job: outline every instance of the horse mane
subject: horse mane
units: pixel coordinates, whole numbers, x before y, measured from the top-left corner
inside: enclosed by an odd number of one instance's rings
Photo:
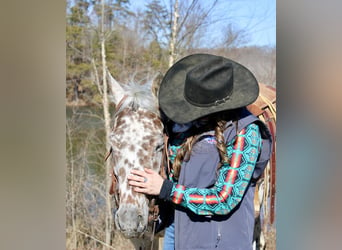
[[[150,81],[146,81],[146,82],[142,84],[137,82],[131,81],[127,84],[123,84],[122,86],[125,91],[126,96],[122,103],[121,102],[120,106],[118,110],[116,110],[116,114],[117,114],[127,107],[134,109],[138,109],[139,107],[146,110],[150,111],[159,115],[159,109],[157,103],[157,99],[153,94],[151,89],[153,81],[152,80]]]

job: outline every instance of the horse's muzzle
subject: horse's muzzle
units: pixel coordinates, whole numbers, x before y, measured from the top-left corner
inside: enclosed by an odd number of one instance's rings
[[[122,232],[123,235],[127,238],[139,237],[140,236],[144,233],[147,227],[148,220],[147,215],[148,214],[144,215],[143,214],[140,209],[133,207],[121,206],[117,211],[115,215],[115,224],[117,229]]]

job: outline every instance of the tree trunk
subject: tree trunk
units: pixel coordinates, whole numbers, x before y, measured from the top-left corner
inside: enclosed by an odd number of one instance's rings
[[[74,95],[74,99],[75,103],[79,104],[77,103],[79,102],[78,87],[78,80],[76,80],[78,79],[74,80],[74,89],[73,87]]]
[[[178,0],[175,0],[174,7],[174,13],[172,25],[171,30],[171,37],[169,45],[169,67],[171,67],[174,63],[176,54],[175,52],[175,48],[177,33],[177,28],[179,15],[178,8]]]
[[[72,232],[71,241],[72,243],[71,248],[72,250],[76,250],[77,248],[77,234],[76,236],[77,231],[75,217],[75,203],[76,205],[75,199],[74,180],[74,164],[73,149],[73,145],[71,139],[71,132],[67,122],[67,138],[69,142],[71,154],[70,165],[71,163],[70,172],[70,184],[71,204],[71,214]]]
[[[107,70],[106,62],[105,39],[104,15],[104,0],[101,1],[102,8],[101,15],[102,15],[101,26],[101,48],[102,68],[103,90],[103,96],[102,100],[104,116],[106,148],[109,152],[110,144],[109,140],[110,128],[110,117],[109,108],[108,91],[108,87],[106,74]],[[111,211],[111,198],[108,192],[105,192],[106,202],[105,228],[105,242],[107,245],[111,245],[111,237],[112,227],[113,221]],[[111,184],[111,180],[108,174],[106,174],[106,190],[109,190],[110,184]],[[106,161],[106,173],[110,173],[110,166],[109,161]],[[104,249],[108,248],[104,246]]]

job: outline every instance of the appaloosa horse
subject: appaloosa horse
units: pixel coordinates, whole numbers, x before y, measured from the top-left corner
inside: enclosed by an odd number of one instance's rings
[[[135,192],[128,184],[127,177],[132,169],[140,169],[149,168],[159,172],[162,156],[162,151],[164,146],[163,137],[163,125],[159,113],[159,109],[157,103],[157,99],[152,93],[150,84],[130,84],[122,86],[115,81],[108,72],[110,82],[114,95],[113,100],[116,105],[113,128],[110,136],[111,148],[111,163],[113,167],[113,177],[114,183],[112,192],[117,202],[117,209],[114,220],[117,229],[127,238],[136,238],[140,237],[146,232],[149,222],[149,205],[151,205],[151,197]]]

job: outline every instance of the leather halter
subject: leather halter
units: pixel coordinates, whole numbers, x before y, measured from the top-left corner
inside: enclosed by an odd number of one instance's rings
[[[114,168],[112,168],[112,172],[108,175],[111,176],[112,180],[111,185],[109,190],[109,194],[114,196],[115,202],[117,207],[119,207],[119,192],[117,191],[117,187],[118,179],[114,171]],[[116,106],[116,111],[120,109],[122,105],[128,96],[129,95],[124,95],[123,97]],[[107,153],[106,153],[104,161],[106,162],[110,155],[112,154],[113,150],[112,145]]]

